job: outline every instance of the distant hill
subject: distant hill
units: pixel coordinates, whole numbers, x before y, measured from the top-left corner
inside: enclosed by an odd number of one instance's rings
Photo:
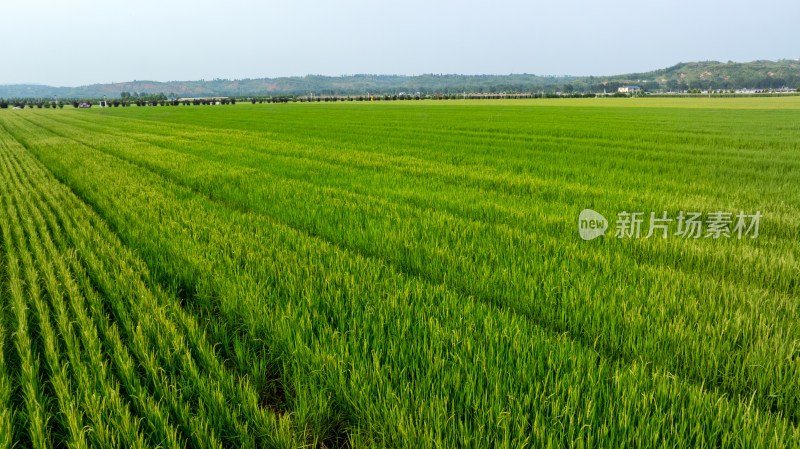
[[[650,72],[620,75],[609,77],[604,81],[630,83],[656,83],[662,88],[674,90],[679,89],[692,88],[763,88],[800,87],[800,61],[795,59],[775,61],[763,60],[744,63],[711,61],[680,63],[667,68]]]
[[[528,91],[562,84],[579,79],[574,76],[541,76],[525,74],[507,75],[443,75],[428,74],[417,76],[385,75],[357,75],[336,77],[315,75],[291,77],[233,80],[222,79],[191,81],[174,81],[170,82],[138,81],[109,84],[99,84],[77,87],[55,87],[39,85],[0,85],[0,98],[35,97],[86,98],[108,97],[119,98],[122,92],[175,95],[179,97],[226,96],[307,95],[311,93],[317,95],[416,92],[434,92],[447,93],[484,91],[491,92]]]
[[[305,95],[312,93],[316,95],[417,92],[457,93],[462,92],[530,92],[540,90],[553,90],[593,92],[612,91],[622,84],[637,84],[649,90],[661,90],[756,88],[800,87],[800,60],[763,61],[745,63],[708,61],[681,63],[667,68],[649,72],[600,77],[594,76],[543,76],[527,74],[497,75],[442,75],[430,74],[415,76],[387,75],[357,75],[336,77],[316,75],[274,78],[231,80],[223,79],[167,82],[141,81],[73,87],[55,87],[40,85],[0,85],[0,98],[39,98],[57,96],[61,98],[119,98],[122,92],[173,95],[180,97],[225,96]]]

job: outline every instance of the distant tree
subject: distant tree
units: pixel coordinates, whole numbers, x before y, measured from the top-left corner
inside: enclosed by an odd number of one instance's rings
[[[666,87],[669,92],[674,92],[678,90],[679,84],[677,80],[671,79],[666,82]]]

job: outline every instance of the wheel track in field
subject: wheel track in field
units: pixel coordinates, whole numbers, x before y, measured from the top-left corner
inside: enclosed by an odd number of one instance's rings
[[[60,133],[40,124],[31,122],[35,126],[39,127],[53,134],[73,141],[77,143],[126,162],[145,170],[152,172],[169,181],[189,189],[201,197],[219,204],[226,208],[240,212],[254,212],[267,216],[281,224],[319,239],[343,250],[359,254],[370,259],[379,260],[401,272],[419,279],[429,285],[441,285],[451,291],[460,295],[472,296],[470,291],[443,284],[421,272],[417,273],[404,266],[399,265],[390,259],[378,256],[330,239],[309,229],[292,225],[268,214],[238,205],[231,204],[221,200],[210,198],[203,192],[191,185],[136,161],[129,160],[116,154],[104,150],[98,146]],[[535,317],[525,315],[533,324],[557,334],[566,332],[570,334],[570,339],[587,347],[592,347],[593,342],[591,338],[584,338],[572,332],[568,329],[559,327],[550,322],[543,322]],[[601,351],[608,360],[628,364],[635,360],[635,355],[628,357],[621,355],[613,354],[608,351]],[[683,380],[692,385],[702,385],[707,380],[688,377]],[[737,401],[749,398],[751,392],[737,393],[731,392]],[[491,299],[483,298],[484,300],[502,307],[507,307]],[[778,411],[773,407],[761,407],[766,411],[773,413]],[[797,424],[796,417],[789,417],[793,424]]]
[[[57,200],[51,198],[48,205],[54,209],[47,211],[51,213],[50,217],[52,217],[52,213],[55,211],[59,214],[61,219],[60,223],[52,218],[49,224],[51,227],[51,229],[56,229],[62,224],[70,220],[69,216],[65,215],[57,206]],[[204,354],[200,355],[205,358],[205,362],[208,364],[212,363],[217,363],[217,369],[222,369],[218,362],[213,362],[214,358],[213,353],[209,352],[210,348],[206,347],[200,347],[204,344],[197,340],[198,336],[195,332],[194,343],[196,347],[206,351]],[[234,393],[230,395],[236,397],[236,388],[243,388],[237,382],[233,376],[230,376],[228,384],[224,387],[228,393]],[[196,333],[198,331],[196,324],[186,320],[189,318],[185,315],[182,317],[184,318],[183,325],[184,329],[189,328],[193,329]],[[150,401],[149,395],[145,401],[150,405],[144,407],[145,411],[148,409],[153,413],[153,409],[157,414],[157,410],[152,407],[158,407],[156,402]],[[109,326],[107,322],[104,327],[106,331],[106,336],[114,334],[113,329],[114,325]],[[262,416],[259,418],[261,421],[262,430],[266,420],[272,420],[265,415],[263,409],[261,411]],[[115,344],[111,344],[118,350],[122,350],[125,345],[120,343],[121,342],[117,339]],[[251,400],[248,405],[250,408],[250,412],[254,412],[257,413],[253,407],[257,404]],[[129,391],[129,394],[139,391],[139,395],[141,399],[141,392],[145,392],[140,388],[134,388],[134,391]],[[261,441],[261,446],[262,446],[269,441],[263,439],[263,437],[260,437],[259,441]],[[143,357],[147,358],[147,353],[139,353],[139,360]],[[248,447],[249,445],[238,444],[229,447]],[[35,193],[40,194],[34,187],[34,186],[30,184],[26,187],[32,188]],[[198,372],[194,372],[196,379],[201,379],[197,376],[201,375]],[[176,328],[173,327],[172,335],[176,336],[175,332],[177,332]],[[96,307],[99,300],[99,298],[95,297],[95,305]],[[102,311],[98,316],[102,317],[102,315],[105,309],[101,307]],[[70,232],[70,237],[74,239],[75,234]],[[184,368],[191,369],[191,365],[186,365]],[[75,268],[76,263],[73,259],[73,268]],[[126,383],[129,389],[131,385],[130,382]],[[78,264],[76,271],[82,268]],[[222,375],[224,373],[218,370],[218,374]],[[106,238],[114,238],[110,235],[107,235]],[[198,431],[203,432],[198,429],[198,430],[192,432],[192,434]],[[176,404],[173,400],[173,409]],[[111,332],[109,334],[108,329],[111,328]],[[95,282],[99,279],[95,278],[94,280]],[[85,279],[83,285],[86,286]],[[138,312],[143,312],[140,308]],[[150,338],[155,338],[152,334]],[[130,364],[130,359],[128,359],[128,364]],[[44,198],[40,197],[38,198],[41,200]],[[77,241],[73,243],[79,244]],[[252,390],[250,392],[250,393],[252,397]],[[215,396],[220,398],[223,396]],[[99,277],[102,278],[102,273]],[[165,429],[169,427],[170,426],[166,426]],[[162,318],[162,321],[166,318]],[[217,379],[219,381],[219,375]],[[247,432],[243,430],[239,431]],[[240,443],[244,443],[241,440]],[[125,358],[123,354],[123,359]],[[196,445],[198,447],[202,447],[197,445]],[[91,285],[88,286],[91,288]],[[212,382],[209,382],[210,385]],[[201,445],[205,446],[206,444]]]

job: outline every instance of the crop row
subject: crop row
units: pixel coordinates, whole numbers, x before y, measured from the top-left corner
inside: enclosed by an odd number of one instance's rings
[[[313,443],[313,438],[292,434],[288,419],[265,406],[248,379],[233,374],[208,343],[197,322],[180,308],[178,299],[152,282],[144,264],[119,241],[98,216],[55,179],[4,131],[0,131],[0,192],[3,212],[1,220],[7,288],[3,288],[5,315],[13,327],[14,351],[3,350],[15,360],[11,369],[3,369],[0,382],[16,387],[3,390],[1,408],[3,447],[138,447],[295,447]]]

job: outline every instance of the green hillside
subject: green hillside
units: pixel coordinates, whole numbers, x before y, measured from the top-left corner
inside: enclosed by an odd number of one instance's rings
[[[645,81],[658,84],[662,88],[674,90],[678,89],[709,88],[763,88],[800,87],[800,61],[794,59],[776,61],[761,60],[746,63],[709,61],[680,63],[664,69],[643,73],[628,74],[609,77],[608,81],[631,82],[640,82]]]
[[[761,60],[746,63],[709,61],[682,63],[650,72],[605,76],[544,76],[528,74],[483,75],[429,74],[414,76],[390,75],[308,76],[233,80],[225,79],[162,82],[134,80],[130,82],[70,87],[55,87],[40,85],[0,85],[0,98],[37,98],[57,96],[61,98],[78,98],[119,97],[122,92],[172,95],[180,97],[218,96],[307,95],[362,95],[367,93],[396,94],[401,92],[446,93],[476,92],[493,93],[505,92],[566,91],[592,92],[615,91],[619,85],[634,83],[652,91],[658,90],[681,91],[688,89],[779,88],[800,88],[800,60],[765,61]]]
[[[0,86],[0,98],[27,97],[50,97],[54,95],[61,97],[119,97],[122,92],[164,93],[179,96],[200,96],[307,95],[311,93],[322,95],[380,93],[421,92],[437,93],[530,91],[563,84],[579,79],[574,76],[542,76],[527,74],[497,75],[447,75],[427,74],[416,76],[392,75],[368,75],[332,76],[310,75],[299,77],[291,77],[233,80],[225,79],[162,82],[150,81],[137,81],[76,87],[54,87],[38,85],[14,85]]]

